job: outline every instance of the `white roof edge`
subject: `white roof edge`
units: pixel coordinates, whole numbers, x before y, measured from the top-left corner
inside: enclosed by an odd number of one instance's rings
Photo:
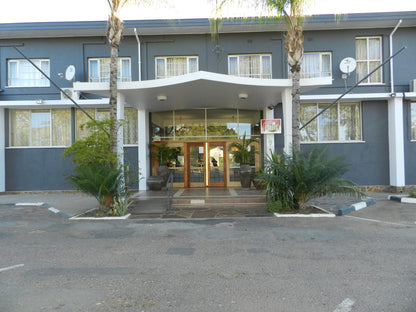
[[[61,108],[70,107],[76,107],[70,100],[42,100],[42,103],[40,104],[37,103],[38,100],[31,100],[21,101],[15,100],[17,101],[0,101],[0,108],[34,108],[41,109],[53,107],[63,107]],[[81,106],[85,106],[108,105],[110,100],[107,98],[103,98],[101,99],[91,99],[75,100],[76,103]]]
[[[349,99],[350,100],[356,100],[387,99],[391,98],[391,93],[350,93],[342,97],[343,100]],[[316,95],[301,95],[300,97],[301,101],[309,102],[316,101],[331,101],[335,100],[341,96],[341,94],[320,94]],[[401,93],[399,94],[398,92],[397,97],[402,97]]]
[[[162,79],[146,80],[142,81],[122,82],[118,84],[118,90],[142,89],[162,87],[177,85],[199,80],[203,80],[250,86],[261,86],[292,87],[292,79],[264,79],[241,77],[224,74],[221,74],[204,71],[199,71],[194,73]],[[74,82],[73,86],[75,91],[104,91],[109,89],[109,83]],[[317,78],[301,79],[300,82],[301,87],[328,85],[332,84],[332,78],[328,77],[324,78]]]

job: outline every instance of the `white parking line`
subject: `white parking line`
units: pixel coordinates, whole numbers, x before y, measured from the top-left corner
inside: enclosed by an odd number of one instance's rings
[[[356,302],[348,298],[346,298],[342,303],[338,305],[338,307],[333,311],[336,312],[350,312],[352,309],[352,307],[354,304]]]
[[[360,220],[368,221],[372,222],[388,224],[393,225],[407,227],[409,227],[409,225],[398,223],[383,221],[372,219],[365,218],[353,216],[346,216],[344,217],[351,218],[352,218]]]
[[[25,264],[19,264],[17,265],[11,266],[3,268],[0,268],[0,273],[8,270],[15,269],[21,267],[25,266],[23,265]]]

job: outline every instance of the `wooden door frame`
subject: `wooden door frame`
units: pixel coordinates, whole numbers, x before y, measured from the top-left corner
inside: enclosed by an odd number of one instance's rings
[[[184,168],[184,187],[190,188],[191,181],[190,180],[190,148],[193,146],[199,147],[203,146],[204,148],[204,178],[203,187],[206,187],[206,178],[207,180],[206,173],[206,145],[204,141],[199,141],[201,142],[185,142],[184,159],[185,159]]]
[[[210,187],[226,187],[228,178],[227,175],[227,142],[225,141],[208,141],[207,144],[207,154],[209,158],[209,151],[211,146],[222,146],[223,148],[223,177],[224,181],[222,182],[210,182],[210,171],[209,169],[211,168],[210,161],[207,165],[207,186]]]

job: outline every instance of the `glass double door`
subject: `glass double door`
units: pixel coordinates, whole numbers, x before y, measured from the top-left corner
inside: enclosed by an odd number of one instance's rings
[[[196,143],[192,143],[186,143],[185,168],[186,173],[185,178],[185,186],[190,187],[224,186],[226,186],[226,142],[202,142]]]

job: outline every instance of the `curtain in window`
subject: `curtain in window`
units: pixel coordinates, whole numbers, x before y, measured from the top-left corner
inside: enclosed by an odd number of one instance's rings
[[[267,79],[271,79],[272,78],[271,61],[271,57],[267,55],[268,56],[262,56],[262,74],[261,78]]]
[[[339,106],[339,140],[342,141],[361,140],[361,126],[360,107],[359,103],[340,103]]]
[[[31,112],[31,146],[50,146],[50,134],[51,126],[50,128],[51,121],[50,110],[37,110]]]
[[[318,117],[319,129],[319,141],[333,141],[338,140],[338,105],[334,105],[328,109],[322,114]],[[318,104],[318,112],[320,112],[329,105],[327,104]]]
[[[31,118],[29,110],[10,110],[10,118],[11,138],[10,146],[30,146],[30,133],[31,125],[30,118]]]
[[[198,70],[198,59],[195,57],[193,57],[188,59],[189,67],[189,73],[197,72]]]
[[[98,65],[99,61],[97,60],[89,60],[89,82],[99,82],[99,69]]]
[[[312,142],[317,141],[318,137],[317,124],[317,119],[313,120],[313,121],[300,131],[301,141],[306,142]],[[315,104],[302,104],[300,107],[300,125],[302,126],[312,119],[317,113],[317,105]]]
[[[239,59],[239,76],[246,77],[250,77],[250,70],[251,64],[250,60],[250,56],[240,56]]]
[[[305,53],[303,59],[301,67],[302,67],[301,76],[301,78],[312,78],[319,77],[321,76],[320,71],[320,57],[319,53]]]
[[[412,103],[410,104],[411,112],[411,140],[416,140],[416,103]]]
[[[124,144],[138,144],[137,121],[138,123],[137,114],[137,110],[135,109],[125,109],[124,113],[125,115],[125,122],[123,130],[124,140]]]
[[[71,146],[71,109],[53,109],[52,112],[52,146]]]
[[[81,129],[82,126],[90,120],[81,110],[77,109],[75,119],[76,117],[76,127],[75,132],[76,140],[84,139],[89,135],[89,131],[84,127],[84,129]],[[90,116],[94,117],[95,115],[95,110],[93,109],[84,109]]]
[[[31,63],[26,60],[9,60],[9,65],[8,82],[9,86],[20,87],[38,87],[49,86],[49,80],[40,73]],[[42,70],[46,75],[50,76],[49,64],[49,60],[32,60],[32,62]]]
[[[125,81],[131,81],[131,75],[130,64],[130,60],[128,59],[121,59],[121,74],[120,81],[124,82]]]
[[[165,59],[156,59],[156,79],[161,79],[166,77],[165,66]]]
[[[237,57],[229,57],[229,64],[228,62],[229,70],[229,75],[233,75],[238,76],[238,64]]]

